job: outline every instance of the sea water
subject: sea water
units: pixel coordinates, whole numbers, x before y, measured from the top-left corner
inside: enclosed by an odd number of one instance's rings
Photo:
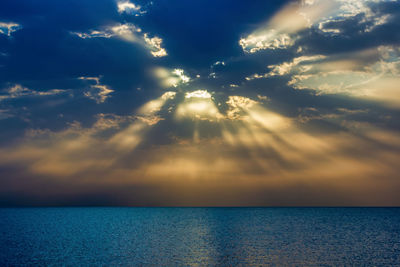
[[[0,208],[0,266],[25,266],[29,265],[52,266],[255,266],[400,266],[400,209],[396,208],[92,208]]]

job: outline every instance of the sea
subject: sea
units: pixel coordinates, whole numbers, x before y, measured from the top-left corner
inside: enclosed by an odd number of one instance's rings
[[[107,207],[67,207],[63,208],[0,208],[0,266],[400,266],[400,208],[155,208]]]

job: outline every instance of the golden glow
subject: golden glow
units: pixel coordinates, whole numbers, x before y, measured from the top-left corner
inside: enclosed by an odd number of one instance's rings
[[[396,149],[400,149],[400,140],[396,133],[366,124],[360,126],[350,122],[341,126],[348,130],[337,133],[311,133],[300,127],[298,122],[262,106],[260,102],[244,96],[230,96],[226,102],[228,109],[222,113],[214,103],[211,94],[205,90],[192,91],[175,107],[169,100],[174,99],[177,93],[170,91],[147,103],[131,116],[101,115],[96,123],[86,128],[76,123],[59,132],[43,131],[31,131],[22,143],[0,150],[0,165],[20,165],[29,176],[52,177],[54,182],[71,183],[77,186],[83,185],[112,187],[157,186],[162,191],[152,191],[163,205],[262,205],[282,203],[273,201],[274,197],[281,200],[290,195],[298,196],[298,187],[311,194],[326,194],[336,197],[350,197],[355,204],[362,205],[385,203],[384,198],[395,194],[392,189],[400,186],[398,179],[391,179],[398,176],[398,153]],[[176,131],[166,133],[171,141],[160,146],[144,145],[152,142],[151,135],[147,135],[160,120],[168,120],[158,114],[163,108],[175,110],[176,121],[167,121],[175,127],[192,127],[187,135],[178,135]],[[205,137],[202,133],[206,124],[216,132]],[[302,205],[313,204],[302,198],[295,204]],[[319,203],[330,203],[331,197],[322,197]],[[196,122],[191,124],[181,118],[188,118]],[[374,202],[369,202],[372,192],[375,197]],[[384,148],[390,143],[391,150]],[[268,198],[259,198],[260,193]],[[379,178],[379,189],[375,186]],[[347,152],[355,150],[356,155]]]
[[[219,111],[212,99],[211,94],[205,90],[196,90],[198,91],[189,92],[185,94],[185,98],[184,102],[180,103],[177,108],[175,114],[178,119],[187,118],[203,120],[209,120],[211,121],[219,119],[222,116]]]

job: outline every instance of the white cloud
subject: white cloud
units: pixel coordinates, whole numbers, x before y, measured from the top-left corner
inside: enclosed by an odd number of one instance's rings
[[[27,88],[19,84],[15,84],[15,85],[9,88],[4,92],[6,93],[0,93],[0,101],[7,99],[11,99],[24,97],[37,96],[46,96],[55,95],[67,92],[67,90],[55,89],[50,90],[46,91],[38,91]]]
[[[321,94],[329,94],[344,93],[363,98],[379,101],[395,107],[400,107],[400,92],[397,85],[400,83],[400,48],[396,47],[382,46],[376,48],[351,54],[347,53],[339,56],[328,56],[322,60],[312,62],[308,62],[291,69],[287,74],[292,76],[288,84],[297,89],[312,89]]]
[[[229,108],[227,112],[227,118],[231,120],[235,120],[242,119],[245,112],[245,111],[249,109],[255,105],[259,103],[258,102],[246,97],[240,96],[229,96],[228,101],[225,103],[227,104]]]
[[[87,33],[77,32],[70,32],[75,35],[83,39],[98,38],[110,38],[115,35],[111,32],[103,31],[93,30]]]
[[[155,36],[155,37],[150,38],[148,34],[146,32],[143,36],[144,40],[148,47],[151,51],[151,54],[155,57],[162,57],[167,56],[167,53],[165,49],[163,47],[162,49],[162,44],[163,40],[160,38]]]
[[[268,99],[268,97],[266,96],[261,95],[257,95],[257,98],[262,101],[267,101]]]
[[[85,96],[93,100],[98,104],[103,103],[105,102],[107,98],[109,98],[111,93],[115,91],[105,85],[100,84],[100,78],[98,77],[80,77],[79,79],[87,81],[94,81],[95,83],[96,84],[91,84],[88,89],[84,92],[84,96]]]
[[[329,1],[321,0],[312,1],[308,0],[307,1],[293,2],[287,5],[282,9],[266,23],[261,25],[257,30],[239,40],[239,44],[246,53],[253,53],[267,49],[285,49],[294,45],[298,37],[298,33],[302,30],[312,27],[325,34],[334,35],[342,33],[342,29],[340,29],[340,23],[359,15],[362,14],[363,18],[360,22],[360,31],[366,32],[370,32],[378,26],[387,23],[390,19],[390,15],[384,15],[372,11],[369,5],[374,2],[382,2],[387,0],[333,0]]]
[[[169,91],[167,92],[166,92],[160,97],[154,100],[152,100],[140,107],[137,113],[137,118],[146,124],[150,126],[158,123],[160,121],[165,119],[157,115],[157,114],[162,108],[168,100],[174,99],[176,95],[176,92]]]
[[[372,25],[366,27],[365,32],[370,32],[374,30],[377,27],[381,25],[383,25],[387,23],[391,17],[391,15],[385,14],[387,15],[379,16],[373,16],[371,20],[372,21]]]
[[[219,65],[224,66],[227,64],[223,61],[216,61],[215,64],[214,62],[212,66],[218,66]]]
[[[154,100],[148,102],[139,109],[138,114],[143,116],[148,115],[152,115],[160,111],[163,106],[168,100],[173,99],[175,98],[176,92],[169,91],[165,93],[160,97]]]
[[[161,99],[166,100],[174,99],[176,95],[176,92],[170,91],[169,91],[165,93],[161,96]]]
[[[139,42],[140,38],[137,33],[140,33],[142,30],[134,25],[129,23],[125,24],[121,24],[111,27],[110,28],[114,35],[125,40],[129,42]]]
[[[326,58],[325,56],[321,55],[315,55],[313,56],[302,56],[295,58],[290,62],[285,62],[280,64],[274,65],[270,65],[267,67],[271,70],[270,71],[264,74],[254,74],[248,77],[246,77],[246,80],[250,80],[262,78],[266,78],[274,76],[279,76],[286,75],[290,73],[295,69],[300,73],[303,73],[309,71],[312,67],[312,65],[307,64],[310,63],[314,63]]]
[[[179,68],[173,69],[169,69],[160,67],[153,69],[153,73],[157,79],[159,79],[160,82],[162,87],[166,88],[173,87],[178,87],[179,85],[189,83],[191,79],[190,77],[184,74],[184,70]]]
[[[162,57],[167,56],[167,52],[162,46],[163,40],[159,37],[155,36],[150,38],[148,33],[142,33],[142,29],[130,23],[126,23],[124,24],[118,24],[111,26],[107,26],[100,30],[92,30],[86,33],[82,32],[70,32],[73,34],[83,39],[98,38],[110,38],[114,37],[122,39],[125,41],[139,44],[144,47],[147,48],[154,57]]]
[[[134,25],[129,23],[125,23],[127,24],[119,24],[105,27],[103,30],[92,30],[86,33],[80,32],[72,32],[72,34],[74,34],[83,39],[98,38],[106,38],[117,37],[125,40],[131,42],[137,42],[140,38],[138,35],[142,30]]]
[[[325,1],[321,2],[317,1],[304,1],[300,3],[291,3],[287,5],[282,9],[265,24],[249,35],[240,39],[239,43],[244,51],[250,53],[254,53],[261,50],[270,49],[285,49],[294,45],[297,38],[296,33],[311,26],[318,19],[330,10],[333,1]]]
[[[331,55],[316,55],[296,57],[291,61],[269,66],[270,71],[263,74],[254,74],[245,78],[249,81],[254,79],[267,78],[275,76],[285,76],[289,78],[288,84],[296,89],[310,89],[315,90],[317,94],[347,94],[358,97],[379,101],[394,107],[400,107],[400,92],[398,86],[400,82],[400,47],[380,46],[371,49],[355,52]]]
[[[286,49],[294,44],[294,40],[287,34],[276,34],[275,30],[271,30],[262,34],[252,34],[246,37],[239,40],[240,45],[244,51],[250,53],[254,53],[261,50],[270,49],[274,50],[275,49]]]
[[[19,24],[11,22],[0,22],[0,34],[3,34],[8,36],[9,37],[10,37],[12,33],[22,28]]]
[[[334,21],[335,20],[327,20],[320,22],[318,25],[318,29],[322,32],[328,34],[340,34],[341,32],[341,30],[337,28],[328,28],[330,27],[326,25],[332,22],[338,22],[338,20]]]
[[[122,0],[124,1],[117,1],[117,5],[118,11],[120,14],[125,13],[130,14],[134,14],[135,16],[139,16],[148,12],[142,10],[142,7],[127,0]]]
[[[197,90],[195,91],[186,93],[185,96],[185,98],[189,99],[192,98],[196,98],[211,99],[211,95],[208,91],[204,90]]]
[[[104,103],[107,98],[110,97],[109,94],[115,91],[104,85],[94,85],[92,86],[91,86],[90,90],[85,92],[84,95],[87,97],[96,101],[96,103]]]
[[[178,76],[180,79],[182,83],[187,83],[191,80],[190,79],[188,76],[184,75],[184,70],[182,69],[174,69],[172,73]]]
[[[175,114],[178,119],[188,118],[194,120],[200,120],[215,121],[223,118],[223,115],[219,111],[214,102],[210,93],[206,90],[198,90],[194,91],[185,93],[185,100],[179,104],[176,110]],[[198,133],[196,130],[194,134],[194,139],[198,139]]]
[[[328,34],[338,34],[343,32],[340,28],[335,28],[335,24],[337,25],[347,20],[363,14],[363,19],[359,21],[360,31],[363,32],[370,32],[374,30],[378,26],[386,24],[390,20],[391,16],[388,14],[383,15],[378,12],[373,11],[369,6],[374,3],[385,2],[389,2],[392,0],[336,0],[331,11],[319,20],[318,25],[318,29],[322,32]]]

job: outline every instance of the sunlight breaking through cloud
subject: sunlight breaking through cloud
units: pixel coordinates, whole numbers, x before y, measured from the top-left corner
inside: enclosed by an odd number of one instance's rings
[[[38,9],[27,3],[16,4],[11,0],[7,0],[1,11],[10,13],[0,23],[0,200],[15,203],[17,198],[50,203],[65,189],[74,197],[79,190],[84,202],[94,194],[96,203],[127,205],[295,205],[398,205],[400,143],[398,118],[400,113],[400,45],[397,30],[400,22],[399,1],[385,0],[357,0],[241,1],[234,4],[215,3],[214,9],[204,1],[193,2],[121,0],[76,1],[72,6],[48,1]],[[223,14],[216,12],[222,6],[230,6]],[[43,187],[51,184],[55,190],[43,191]]]
[[[177,87],[180,85],[189,83],[192,79],[190,77],[184,74],[184,70],[176,68],[177,69],[170,69],[160,67],[153,69],[153,75],[160,81],[160,85],[165,88],[173,87]]]
[[[73,123],[67,128],[57,132],[31,130],[22,143],[0,151],[0,164],[23,164],[24,168],[32,175],[56,176],[60,179],[75,180],[80,183],[103,184],[119,183],[123,185],[161,183],[169,183],[171,189],[180,184],[191,183],[201,192],[207,195],[204,181],[220,190],[224,188],[223,184],[228,182],[232,185],[233,195],[240,194],[240,188],[246,187],[251,191],[261,187],[263,190],[272,191],[284,185],[292,185],[311,182],[317,185],[327,184],[342,194],[347,194],[344,190],[358,188],[358,203],[363,203],[364,196],[371,192],[377,174],[391,175],[395,171],[396,153],[384,150],[376,143],[389,144],[400,149],[400,140],[394,133],[366,125],[362,129],[362,134],[352,122],[348,122],[349,132],[343,132],[338,135],[320,134],[311,134],[300,127],[291,119],[273,112],[256,101],[246,97],[230,96],[227,102],[229,108],[226,114],[221,113],[214,104],[211,97],[204,97],[208,92],[204,90],[188,92],[195,97],[185,98],[176,108],[176,115],[198,121],[193,129],[193,138],[189,139],[177,136],[174,142],[157,148],[153,146],[140,148],[147,140],[146,133],[150,132],[164,118],[157,113],[176,97],[176,92],[167,92],[158,98],[147,103],[131,116],[123,116],[99,114],[97,121],[89,128],[82,127],[79,123]],[[213,137],[204,138],[203,133],[206,126],[205,122],[219,129]],[[355,148],[361,149],[355,157],[345,152]],[[373,158],[364,150],[376,150]],[[336,184],[338,177],[348,177],[341,180],[341,185]],[[387,181],[382,183],[382,187],[393,186]],[[186,121],[177,121],[178,125],[183,126]],[[154,119],[151,123],[140,118]],[[172,194],[182,195],[173,189]]]
[[[135,43],[139,44],[148,49],[153,57],[163,57],[168,55],[166,50],[162,46],[163,41],[160,37],[154,36],[150,38],[149,33],[142,33],[142,29],[130,23],[123,24],[118,24],[110,26],[106,26],[101,29],[92,30],[88,32],[71,32],[71,34],[75,35],[82,39],[101,38],[107,38],[105,39],[116,37],[128,42]]]
[[[185,94],[185,98],[202,98],[209,99],[211,98],[211,94],[205,90],[196,90],[198,91],[189,92]]]
[[[300,31],[313,25],[316,21],[329,14],[332,9],[333,1],[304,1],[300,3],[293,2],[288,4],[268,21],[265,26],[262,27],[246,37],[240,39],[239,43],[245,52],[254,53],[260,50],[271,49],[285,49],[291,46],[295,43],[296,36],[295,34]]]
[[[219,111],[213,100],[211,95],[208,91],[204,90],[197,90],[192,92],[187,92],[185,95],[185,100],[179,104],[176,110],[176,116],[178,119],[189,118],[196,120],[204,120],[213,121],[222,118],[222,116]]]
[[[316,0],[314,1],[297,1],[289,3],[285,6],[266,23],[262,25],[252,33],[247,36],[240,39],[239,43],[243,50],[248,53],[254,53],[261,50],[272,49],[286,49],[294,45],[299,36],[297,35],[302,31],[309,28],[319,29],[322,33],[336,35],[342,32],[341,27],[341,23],[357,16],[365,16],[361,22],[363,25],[363,32],[371,32],[377,27],[385,24],[390,20],[390,15],[381,16],[377,11],[370,8],[370,3],[383,2],[387,0],[353,0],[349,1],[345,0],[334,0],[330,1]]]

